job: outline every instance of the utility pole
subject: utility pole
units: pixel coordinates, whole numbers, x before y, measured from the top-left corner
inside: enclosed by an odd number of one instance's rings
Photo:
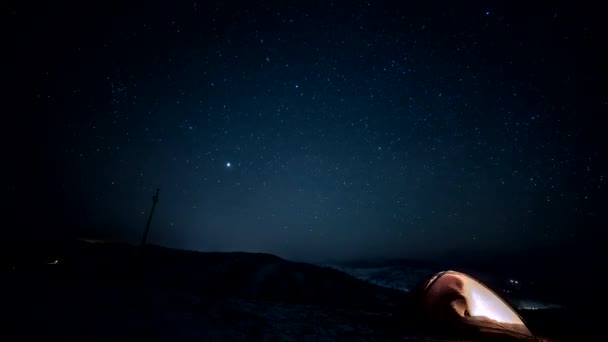
[[[141,243],[142,248],[146,243],[147,238],[149,231],[151,221],[158,199],[160,189],[157,189],[156,194],[152,197],[153,203],[150,214],[148,218],[147,222],[143,236]]]

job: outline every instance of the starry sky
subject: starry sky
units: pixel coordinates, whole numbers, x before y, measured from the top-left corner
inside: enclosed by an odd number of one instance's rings
[[[286,258],[309,260],[379,257],[430,257],[448,252],[491,251],[509,252],[570,244],[583,248],[597,239],[604,223],[606,171],[603,116],[607,114],[605,33],[599,9],[567,2],[535,2],[524,6],[506,2],[247,1],[67,2],[38,3],[10,2],[1,10],[7,61],[3,66],[9,97],[3,118],[8,180],[5,184],[10,232],[23,237],[65,235],[139,242],[157,187],[161,190],[149,237],[150,243],[204,251],[244,251],[273,253]]]

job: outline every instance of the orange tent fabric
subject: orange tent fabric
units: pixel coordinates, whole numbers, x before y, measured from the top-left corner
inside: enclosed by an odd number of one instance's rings
[[[452,271],[447,271],[436,274],[424,283],[418,295],[419,308],[425,320],[433,330],[460,338],[473,338],[477,337],[486,340],[538,341],[536,337],[531,333],[518,313],[494,292],[477,280],[463,273]]]

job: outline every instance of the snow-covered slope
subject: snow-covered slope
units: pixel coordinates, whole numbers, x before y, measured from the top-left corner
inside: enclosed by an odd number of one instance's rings
[[[434,272],[430,269],[418,268],[403,266],[368,267],[362,268],[348,267],[337,265],[326,265],[325,266],[337,269],[359,279],[381,286],[408,292]]]

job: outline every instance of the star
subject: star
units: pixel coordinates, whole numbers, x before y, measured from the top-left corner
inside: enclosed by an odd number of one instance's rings
[[[226,165],[227,168],[230,168],[231,167],[231,163],[229,162],[227,162]]]

